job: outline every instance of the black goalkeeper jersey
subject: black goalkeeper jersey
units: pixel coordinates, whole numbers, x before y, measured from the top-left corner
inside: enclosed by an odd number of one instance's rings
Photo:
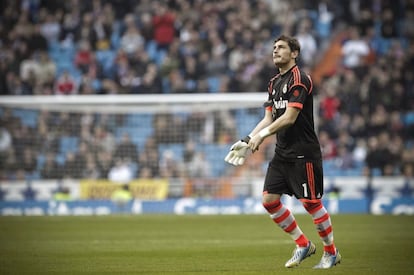
[[[275,120],[283,114],[288,106],[297,108],[301,110],[294,124],[288,128],[277,132],[276,157],[286,160],[301,159],[322,159],[321,151],[319,142],[314,128],[312,82],[311,78],[305,72],[301,71],[297,65],[296,65],[283,75],[279,74],[272,78],[269,83],[268,90],[269,95],[268,100],[265,104],[266,108],[272,111],[273,120]]]

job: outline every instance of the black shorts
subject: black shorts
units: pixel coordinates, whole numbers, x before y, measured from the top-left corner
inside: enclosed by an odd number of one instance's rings
[[[285,161],[278,158],[274,157],[269,164],[266,175],[263,192],[271,194],[283,194],[294,195],[297,199],[316,200],[321,199],[323,195],[323,175],[322,160],[309,160],[301,159],[289,161]]]

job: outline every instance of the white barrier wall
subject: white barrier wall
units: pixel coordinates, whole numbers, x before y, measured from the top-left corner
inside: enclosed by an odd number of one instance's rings
[[[370,186],[369,179],[365,177],[333,177],[331,178],[325,178],[325,197],[329,191],[336,187],[340,190],[339,197],[342,199],[360,199],[365,198],[370,194],[374,197],[379,197],[398,198],[405,197],[414,198],[414,179],[407,179],[403,177],[373,177]],[[76,200],[80,199],[80,183],[76,180],[65,180],[61,181],[51,180],[36,180],[29,183],[22,181],[0,182],[0,191],[1,195],[0,200],[5,201],[25,201],[25,195],[33,195],[34,200],[40,201],[44,201],[53,199],[53,195],[59,187],[64,186],[69,188],[71,199]],[[232,180],[234,184],[233,189],[235,194],[243,193],[243,196],[256,198],[260,198],[262,194],[263,181],[262,177],[248,179]],[[170,195],[174,197],[184,197],[183,189],[185,183],[179,180],[174,180],[169,183]],[[29,186],[34,193],[28,194]],[[250,194],[246,194],[246,190],[250,190]],[[238,192],[237,188],[244,192]]]

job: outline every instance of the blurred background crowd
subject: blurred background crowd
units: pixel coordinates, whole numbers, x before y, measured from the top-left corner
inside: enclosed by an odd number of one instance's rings
[[[239,93],[263,91],[265,101],[268,79],[278,72],[272,63],[271,54],[274,39],[281,34],[296,36],[302,45],[299,64],[313,76],[319,105],[317,124],[327,175],[378,175],[414,177],[414,0],[396,0],[337,1],[329,0],[222,0],[216,1],[188,0],[90,0],[2,0],[0,4],[0,95],[144,94],[199,93]],[[205,156],[213,149],[196,150],[197,143],[225,145],[223,150],[228,150],[227,145],[239,137],[233,122],[238,121],[235,113],[192,114],[184,120],[161,114],[135,120],[125,115],[99,115],[49,112],[45,110],[37,113],[1,107],[0,179],[42,178],[119,178],[125,181],[134,177],[221,176],[224,172],[224,161],[216,168],[216,161]],[[144,135],[145,140],[137,141],[134,132],[122,131],[135,124],[145,123],[154,130],[150,135]],[[180,150],[159,150],[165,143],[178,143]],[[226,154],[219,150],[217,161]]]

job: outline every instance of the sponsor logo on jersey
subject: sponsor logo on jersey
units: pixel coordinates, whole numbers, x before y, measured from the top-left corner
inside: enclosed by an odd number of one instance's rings
[[[283,100],[281,97],[277,102],[274,98],[273,102],[274,100],[274,105],[276,109],[286,109],[286,108],[288,104],[288,100]]]
[[[287,85],[286,83],[283,87],[282,91],[284,95],[287,91]]]

